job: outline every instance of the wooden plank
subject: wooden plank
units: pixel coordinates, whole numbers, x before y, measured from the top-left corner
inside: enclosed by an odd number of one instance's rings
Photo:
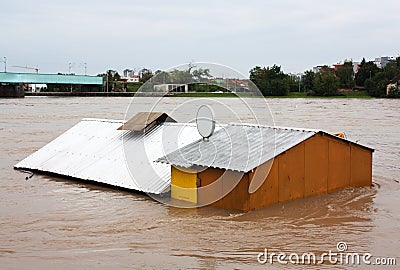
[[[368,150],[362,148],[355,145],[351,145],[351,173],[350,186],[354,187],[371,186],[372,184],[372,152]]]
[[[215,181],[219,179],[224,172],[223,170],[213,168],[209,168],[205,170],[198,173],[198,203],[201,205],[208,205],[213,203],[217,200],[218,201],[221,196],[223,191],[222,188],[222,181]]]
[[[308,139],[305,143],[305,196],[308,196],[326,193],[328,192],[327,185],[328,187],[328,169],[329,165],[328,160],[328,137],[318,134]]]
[[[211,205],[227,209],[248,211],[248,200],[249,196],[248,191],[248,175],[240,172],[232,171],[227,171],[213,168],[209,168],[204,171],[199,173],[198,174],[199,181],[201,186],[198,191],[199,204],[204,205],[212,203]]]
[[[350,143],[344,142],[334,139],[329,139],[329,164],[328,187],[328,192],[330,192],[346,188],[350,186],[350,171],[351,167],[350,158]]]
[[[253,177],[264,177],[263,182],[261,186],[254,193],[250,194],[249,205],[250,210],[262,208],[279,202],[278,192],[279,174],[279,159],[278,158],[267,162],[258,167],[249,175],[250,185],[252,181],[258,181]]]
[[[305,166],[304,156],[305,146],[304,142],[290,149],[286,152],[278,156],[279,160],[279,202],[288,201],[304,197],[305,191],[305,182],[304,178]]]

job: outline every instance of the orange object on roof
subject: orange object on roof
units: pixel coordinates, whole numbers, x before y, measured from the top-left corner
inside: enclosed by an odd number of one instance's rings
[[[334,133],[334,135],[340,138],[345,139],[346,139],[346,136],[344,132],[336,132],[338,133]]]

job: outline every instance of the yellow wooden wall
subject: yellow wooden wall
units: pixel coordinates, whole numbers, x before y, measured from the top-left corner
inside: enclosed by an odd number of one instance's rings
[[[184,173],[172,168],[172,197],[208,205],[215,197],[228,194],[211,205],[227,209],[233,209],[246,211],[265,207],[276,203],[288,201],[319,194],[323,194],[350,187],[372,186],[372,151],[363,148],[324,134],[316,134],[316,135],[281,154],[272,161],[266,162],[250,172],[242,175],[239,183],[233,183],[232,179],[238,178],[237,172],[227,171],[213,168],[209,168],[195,175]],[[257,170],[265,176],[265,180],[256,192],[249,194],[249,188]],[[197,179],[199,187],[196,195],[192,189],[183,191],[177,187],[188,187],[195,188]]]
[[[366,149],[332,137],[328,135],[320,134],[316,135],[275,158],[270,172],[267,176],[262,186],[254,193],[250,194],[249,205],[249,210],[265,207],[272,204],[314,195],[327,193],[350,187],[372,186],[372,151]],[[253,174],[254,172],[250,174],[250,181]]]
[[[177,168],[171,165],[171,197],[176,199],[193,203],[197,203],[197,176],[196,172],[191,172],[187,170]]]
[[[306,141],[305,142],[305,194],[304,192],[305,197],[320,194],[327,193],[328,185],[329,158],[329,153],[328,151],[329,143],[327,139],[321,136],[317,135],[312,138]]]
[[[244,174],[239,172],[227,171],[213,168],[209,168],[198,173],[198,181],[200,184],[198,191],[199,204],[204,205],[209,205],[212,201],[211,205],[227,209],[233,209],[247,211],[248,209],[248,201],[249,195],[247,191],[249,183],[247,174]],[[215,201],[216,198],[222,198],[216,201]]]
[[[372,185],[372,152],[362,148],[351,145],[351,171],[350,186],[355,187],[360,187],[365,186]]]

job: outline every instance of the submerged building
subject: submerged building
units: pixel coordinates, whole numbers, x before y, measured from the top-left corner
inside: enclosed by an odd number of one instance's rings
[[[179,123],[164,113],[139,113],[128,121],[96,119],[85,119],[45,146],[15,165],[15,169],[25,169],[75,178],[84,181],[90,181],[152,194],[170,195],[173,200],[184,201],[197,206],[210,205],[230,209],[247,211],[264,207],[273,204],[319,194],[327,193],[350,187],[370,186],[372,182],[372,157],[373,149],[322,131],[237,124],[217,125],[213,134],[205,139],[198,133],[196,124]]]
[[[322,131],[232,124],[216,132],[207,140],[199,140],[180,149],[158,160],[158,162],[171,164],[171,181],[172,197],[203,205],[210,204],[227,209],[233,209],[247,211],[265,207],[276,203],[288,201],[319,194],[327,193],[351,187],[372,186],[372,157],[373,149]],[[197,187],[194,191],[187,187]]]

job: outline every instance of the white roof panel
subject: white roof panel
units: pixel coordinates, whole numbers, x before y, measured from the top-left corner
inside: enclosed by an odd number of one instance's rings
[[[88,180],[143,192],[157,194],[168,192],[170,185],[170,165],[152,162],[155,160],[201,138],[194,124],[163,123],[152,128],[145,133],[122,130],[116,130],[126,121],[95,119],[83,119],[83,120],[51,142],[14,166],[15,168],[35,170],[68,176],[83,180]]]

